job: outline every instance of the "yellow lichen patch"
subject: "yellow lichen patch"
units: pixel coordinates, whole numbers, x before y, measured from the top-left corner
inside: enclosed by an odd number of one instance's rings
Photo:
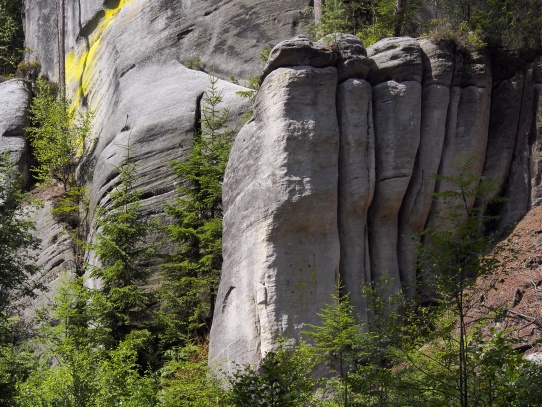
[[[66,56],[66,84],[67,92],[73,96],[72,108],[77,109],[79,105],[79,101],[82,96],[88,94],[88,88],[91,82],[92,74],[92,68],[95,64],[96,55],[102,36],[114,21],[123,7],[134,0],[120,0],[118,6],[112,9],[105,9],[104,17],[100,21],[96,28],[86,40],[79,43],[80,47]]]

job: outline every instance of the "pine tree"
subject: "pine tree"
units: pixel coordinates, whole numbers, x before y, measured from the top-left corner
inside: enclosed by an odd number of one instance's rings
[[[18,178],[14,163],[10,160],[8,152],[0,153],[0,405],[13,405],[13,398],[16,392],[16,383],[28,368],[25,354],[16,348],[25,337],[25,330],[18,326],[16,317],[17,313],[16,300],[34,295],[33,290],[37,288],[43,288],[40,283],[31,280],[40,270],[33,261],[31,251],[39,248],[39,241],[32,234],[35,225],[29,217],[29,210],[23,208],[26,196],[20,189],[22,181]]]
[[[187,160],[173,162],[173,169],[182,184],[177,188],[179,195],[173,204],[167,206],[166,211],[173,221],[165,230],[169,238],[178,245],[178,249],[171,257],[165,267],[166,281],[162,295],[163,305],[161,315],[161,319],[165,327],[165,337],[174,341],[181,335],[188,334],[204,337],[210,326],[217,287],[221,271],[222,257],[222,183],[232,141],[232,131],[226,128],[229,111],[218,108],[222,101],[222,94],[217,87],[217,78],[210,75],[210,87],[203,95],[200,128],[195,130],[194,143]]]
[[[323,362],[328,362],[339,375],[342,397],[342,403],[345,407],[349,405],[349,395],[350,391],[349,376],[357,351],[360,335],[362,331],[362,327],[356,320],[354,312],[354,307],[350,301],[348,294],[343,295],[339,292],[344,288],[339,284],[337,288],[337,293],[332,295],[332,303],[326,304],[318,315],[322,321],[322,325],[307,325],[311,329],[304,332],[307,335],[314,341],[314,346],[308,348]]]

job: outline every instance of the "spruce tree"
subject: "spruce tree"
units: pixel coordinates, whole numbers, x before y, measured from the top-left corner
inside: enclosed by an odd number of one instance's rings
[[[196,129],[194,136],[194,143],[187,160],[173,162],[173,170],[181,182],[177,190],[179,194],[174,203],[167,206],[166,211],[173,221],[166,229],[167,235],[178,247],[165,267],[166,279],[162,293],[163,306],[161,312],[161,320],[165,327],[165,341],[176,341],[180,334],[188,334],[204,337],[210,328],[216,291],[221,271],[222,259],[222,183],[232,140],[232,131],[227,128],[228,111],[218,108],[223,98],[217,87],[217,78],[210,75],[210,86],[203,96],[201,114],[200,129]]]
[[[154,251],[154,246],[146,244],[151,225],[141,219],[141,192],[134,187],[137,175],[136,166],[130,153],[131,145],[125,146],[127,155],[123,162],[117,169],[119,173],[117,185],[109,195],[109,203],[97,210],[97,225],[99,230],[96,241],[91,247],[102,265],[90,267],[91,277],[96,278],[101,282],[102,288],[92,300],[101,304],[103,321],[111,330],[116,342],[121,341],[132,329],[145,327],[148,322],[150,294],[142,289],[142,285],[146,283],[152,271],[143,263],[149,259]]]

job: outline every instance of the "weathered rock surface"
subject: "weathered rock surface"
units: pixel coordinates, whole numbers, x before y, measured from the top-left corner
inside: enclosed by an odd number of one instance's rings
[[[516,222],[528,208],[542,200],[542,103],[542,61],[494,67],[487,53],[465,53],[446,43],[434,44],[427,39],[393,38],[380,41],[367,50],[354,36],[336,35],[332,48],[299,36],[276,45],[265,69],[253,119],[238,134],[224,182],[224,270],[216,304],[210,351],[211,364],[223,363],[222,368],[231,369],[234,363],[258,363],[280,334],[297,341],[305,324],[320,323],[316,314],[329,299],[340,276],[361,320],[367,318],[365,301],[359,293],[361,283],[391,279],[385,296],[404,290],[411,298],[416,292],[415,246],[420,230],[437,222],[435,211],[443,212],[442,203],[432,203],[432,194],[454,186],[434,180],[433,175],[457,176],[456,158],[460,153],[474,156],[469,172],[503,178],[503,192],[509,199],[502,209],[503,224]],[[183,157],[190,147],[201,110],[202,96],[209,84],[207,74],[186,68],[199,66],[224,78],[229,74],[246,79],[259,73],[258,53],[287,37],[303,34],[311,16],[304,12],[310,0],[253,1],[241,0],[196,2],[161,0],[93,0],[66,3],[67,90],[77,108],[95,110],[94,130],[89,155],[78,170],[90,193],[89,240],[95,238],[95,208],[108,204],[108,193],[118,180],[115,168],[122,162],[128,142],[139,167],[137,187],[143,189],[145,219],[162,215],[162,203],[171,198],[176,182],[168,162]],[[25,0],[28,60],[39,59],[43,72],[55,81],[59,77],[58,0]],[[40,261],[52,286],[70,258],[59,225],[39,214],[47,247]],[[244,88],[221,80],[218,84],[234,118],[249,107],[234,93]],[[22,140],[10,130],[0,131],[0,147]],[[0,124],[4,108],[3,83],[0,87]],[[91,253],[86,260],[96,263]]]
[[[337,93],[337,112],[340,134],[339,165],[339,183],[338,187],[339,203],[338,212],[340,247],[340,273],[341,279],[347,291],[354,293],[351,299],[364,320],[367,316],[363,312],[366,308],[365,299],[357,294],[363,284],[371,281],[367,217],[368,210],[373,198],[375,186],[375,146],[372,101],[372,92],[370,84],[364,80],[350,79],[338,86]]]
[[[366,79],[370,70],[371,60],[367,58],[367,52],[359,38],[350,34],[335,33],[337,34],[331,34],[321,39],[319,42],[328,46],[331,44],[336,48],[338,56],[336,65],[338,73],[339,83],[351,78]]]
[[[225,361],[224,369],[230,369],[232,361],[255,364],[274,346],[279,335],[299,340],[301,329],[308,324],[318,322],[317,312],[334,291],[335,282],[339,271],[339,237],[337,227],[337,198],[339,139],[335,100],[337,73],[335,68],[294,67],[277,69],[266,78],[258,95],[254,121],[245,127],[236,139],[224,182],[224,237],[230,244],[224,246],[224,268],[228,270],[221,282],[217,297],[215,322],[212,327],[210,350],[210,360],[213,365]]]
[[[529,196],[541,196],[540,163],[530,151],[542,151],[541,89],[537,81],[538,63],[492,83],[492,63],[486,52],[468,54],[449,43],[432,44],[428,39],[394,38],[382,40],[367,50],[354,38],[338,35],[331,46],[337,55],[336,62],[324,49],[302,37],[281,43],[273,52],[255,109],[255,120],[241,130],[233,149],[224,184],[224,266],[211,336],[210,365],[230,369],[235,362],[255,364],[272,348],[278,333],[298,341],[304,324],[316,321],[315,313],[329,298],[338,279],[337,270],[361,321],[368,319],[366,300],[359,294],[362,283],[389,280],[382,295],[387,297],[403,289],[409,298],[414,298],[420,277],[416,269],[416,250],[420,233],[427,225],[436,226],[443,221],[434,215],[438,211],[445,216],[447,209],[442,202],[433,202],[433,193],[457,187],[453,183],[437,181],[433,175],[458,176],[457,156],[471,157],[468,173],[506,178],[504,194],[517,195],[504,210],[510,220],[527,209]],[[326,139],[327,151],[324,155],[313,142]],[[335,64],[337,77],[324,79],[323,72],[332,71]],[[318,135],[325,129],[325,139]]]
[[[282,0],[274,2],[259,0],[204,1],[206,2],[157,0],[150,3],[145,0],[86,0],[66,3],[66,47],[68,51],[76,51],[85,48],[89,53],[87,61],[90,68],[93,62],[95,54],[101,47],[99,39],[104,32],[109,30],[109,24],[122,13],[122,28],[117,26],[116,39],[122,40],[108,58],[117,59],[119,74],[123,72],[122,66],[130,67],[133,62],[125,59],[155,58],[165,54],[185,64],[198,58],[209,72],[214,67],[216,73],[225,76],[229,74],[247,79],[258,74],[260,69],[258,54],[266,48],[270,48],[281,40],[306,32],[306,25],[312,23],[312,15],[306,12],[310,0]],[[28,46],[33,52],[30,58],[41,60],[43,71],[52,79],[57,81],[59,72],[58,57],[58,28],[59,2],[54,0],[25,0],[25,30]],[[134,58],[129,58],[132,52]]]
[[[266,76],[271,72],[281,67],[306,66],[310,66],[318,68],[330,66],[334,66],[337,60],[337,54],[328,47],[320,43],[314,43],[305,36],[301,35],[291,39],[285,40],[276,45],[271,51],[267,62],[261,77],[261,81],[265,80]]]
[[[53,216],[51,210],[53,205],[51,199],[43,199],[43,206],[36,209],[33,215],[35,222],[35,235],[41,239],[41,249],[35,253],[36,263],[41,269],[40,273],[34,277],[34,280],[47,288],[47,290],[43,292],[36,291],[36,299],[25,301],[25,312],[24,316],[30,321],[36,312],[51,305],[62,283],[75,276],[75,267],[74,244],[69,233]]]
[[[30,101],[30,92],[27,85],[24,81],[17,79],[13,79],[0,84],[0,154],[8,150],[11,160],[16,163],[19,170],[26,181],[29,179],[29,160],[26,136],[27,114]]]
[[[398,82],[411,81],[416,81],[421,83],[422,75],[422,54],[420,45],[415,39],[408,37],[395,37],[381,40],[368,48],[367,53],[368,57],[372,60],[371,69],[369,76],[369,81],[374,85],[391,80]]]
[[[184,64],[198,57],[204,66],[219,73],[245,76],[254,75],[258,69],[257,54],[268,44],[276,42],[279,27],[296,25],[289,32],[295,35],[298,23],[302,25],[305,2],[285,1],[280,14],[275,10],[255,19],[250,28],[245,22],[246,13],[262,13],[271,8],[271,4],[247,2],[202,3],[159,1],[149,3],[142,0],[123,0],[115,2],[95,0],[87,2],[66,2],[66,70],[67,92],[76,108],[94,110],[93,137],[89,144],[90,153],[79,170],[80,178],[86,182],[89,196],[89,241],[93,240],[96,232],[94,215],[97,207],[108,203],[108,193],[118,182],[116,169],[126,155],[125,146],[129,144],[138,169],[137,187],[144,191],[143,211],[146,218],[161,216],[164,210],[163,203],[171,199],[177,181],[170,168],[170,161],[183,157],[190,148],[200,115],[203,95],[210,85],[208,74],[186,68]],[[27,58],[38,58],[42,63],[42,69],[53,81],[58,78],[58,55],[57,2],[50,0],[26,0],[27,46],[37,50]],[[216,86],[223,94],[224,101],[220,108],[230,108],[233,126],[244,111],[248,110],[248,102],[234,93],[245,88],[220,80]],[[249,63],[242,64],[236,55],[241,51]],[[85,260],[95,264],[94,255],[90,252]]]

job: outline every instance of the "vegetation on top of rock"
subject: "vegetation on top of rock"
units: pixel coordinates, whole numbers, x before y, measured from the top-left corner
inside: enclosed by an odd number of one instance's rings
[[[518,50],[540,50],[542,46],[542,35],[539,29],[542,22],[542,0],[439,0],[430,3],[417,0],[330,0],[321,5],[321,16],[315,24],[314,30],[318,37],[335,32],[348,32],[359,36],[366,47],[385,37],[406,35],[413,36],[428,34],[437,40],[448,39],[467,49],[478,48],[487,43],[494,46],[501,46],[513,51]],[[427,21],[422,20],[417,14],[423,5],[435,17]]]

